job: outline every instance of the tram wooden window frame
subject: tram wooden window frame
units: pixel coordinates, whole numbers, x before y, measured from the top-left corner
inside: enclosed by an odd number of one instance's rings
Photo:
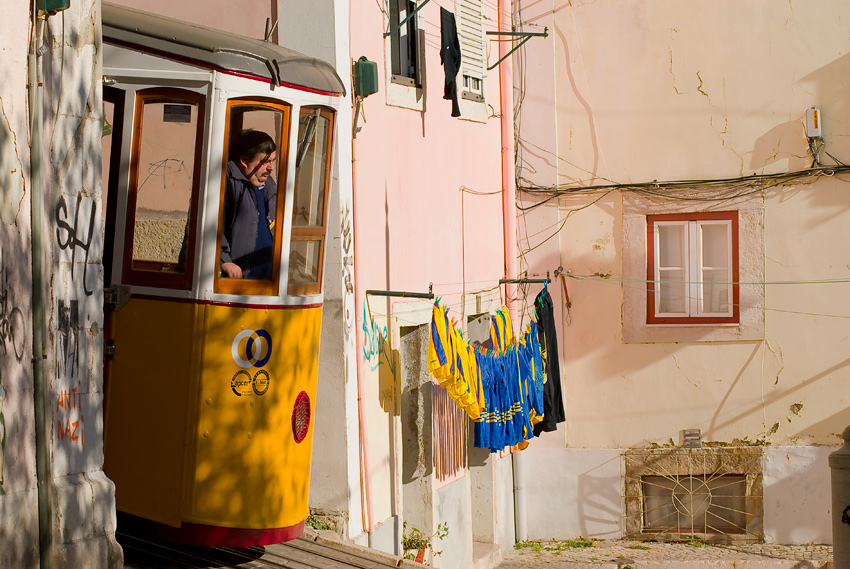
[[[290,240],[290,263],[294,243],[301,241],[319,241],[319,253],[317,279],[315,283],[295,284],[288,284],[287,294],[291,296],[321,294],[323,278],[324,257],[327,229],[327,223],[333,156],[333,147],[335,127],[335,114],[333,110],[319,105],[301,107],[300,115],[313,114],[319,109],[321,117],[326,118],[329,122],[326,146],[326,157],[322,220],[322,226],[302,227],[296,227],[294,221],[295,210],[293,206],[293,219]],[[298,179],[297,174],[295,180],[297,185]]]
[[[279,100],[260,97],[236,97],[227,100],[222,159],[222,171],[217,226],[215,273],[214,289],[216,293],[267,296],[276,296],[280,286],[282,244],[285,209],[285,193],[289,161],[289,148],[291,129],[292,105]],[[226,185],[226,175],[231,138],[231,121],[233,109],[240,106],[266,107],[270,110],[282,112],[283,118],[281,124],[280,145],[277,150],[278,162],[277,178],[278,194],[274,241],[272,279],[266,280],[234,279],[221,277],[221,243],[224,200]]]
[[[113,282],[113,272],[115,252],[115,236],[118,189],[123,139],[124,116],[127,92],[122,89],[104,85],[103,90],[104,108],[106,103],[113,104],[113,130],[111,136],[110,160],[108,166],[106,188],[102,188],[103,203],[102,207],[106,209],[104,225],[104,252],[103,256],[104,274],[104,288],[109,288]]]
[[[128,190],[126,212],[126,225],[124,245],[122,278],[125,283],[132,285],[183,290],[191,290],[194,271],[197,226],[203,151],[205,147],[204,138],[206,103],[206,96],[199,92],[169,87],[155,87],[138,91],[135,98],[135,103],[130,165],[130,176]],[[133,245],[135,238],[135,219],[139,177],[139,156],[142,131],[142,114],[145,104],[153,102],[183,102],[197,105],[197,121],[191,196],[187,219],[188,228],[184,273],[167,273],[133,267]],[[127,235],[132,235],[132,239],[128,239]]]

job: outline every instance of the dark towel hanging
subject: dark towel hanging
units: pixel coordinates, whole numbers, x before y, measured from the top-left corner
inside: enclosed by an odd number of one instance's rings
[[[543,420],[534,426],[534,435],[539,436],[541,432],[553,431],[557,429],[557,424],[566,420],[563,405],[559,364],[559,355],[554,314],[554,304],[548,288],[544,288],[537,296],[534,303],[538,316],[538,330],[541,347],[545,347],[546,354],[544,360],[544,366],[547,379],[543,389],[543,399],[544,413]]]
[[[455,18],[453,13],[441,7],[441,61],[445,71],[444,99],[450,99],[452,103],[452,117],[461,116],[457,96],[457,83],[456,79],[461,63],[461,55]]]

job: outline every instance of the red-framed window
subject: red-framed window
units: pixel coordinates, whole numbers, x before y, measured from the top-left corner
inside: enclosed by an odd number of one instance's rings
[[[721,324],[738,323],[740,319],[738,217],[737,211],[647,215],[647,324]]]

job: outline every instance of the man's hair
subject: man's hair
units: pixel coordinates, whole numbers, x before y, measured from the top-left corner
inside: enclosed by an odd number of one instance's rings
[[[256,155],[261,154],[268,155],[275,151],[277,147],[273,139],[266,133],[258,130],[248,129],[241,132],[232,143],[231,152],[231,159],[236,160],[243,158],[253,159]]]

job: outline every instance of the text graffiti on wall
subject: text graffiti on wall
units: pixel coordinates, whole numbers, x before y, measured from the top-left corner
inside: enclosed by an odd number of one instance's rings
[[[74,388],[68,389],[60,390],[57,401],[56,414],[58,416],[56,436],[59,441],[66,441],[73,446],[79,445],[80,449],[84,448],[85,437],[84,434],[84,417],[82,414],[81,393],[79,392],[81,384],[79,380]]]
[[[344,291],[343,296],[344,317],[346,328],[350,328],[352,324],[352,313],[349,306],[349,301],[354,292],[353,266],[354,262],[353,255],[353,242],[352,219],[351,213],[348,204],[345,205],[342,217],[341,233],[343,254],[342,263]]]
[[[0,346],[5,354],[13,353],[19,363],[22,359],[25,347],[25,325],[22,311],[12,303],[11,296],[12,287],[8,284],[8,273],[6,268],[3,264],[0,268]],[[0,264],[2,264],[2,255],[0,255]],[[7,344],[11,345],[7,349]]]
[[[58,300],[57,305],[58,335],[56,344],[58,353],[57,362],[57,372],[59,376],[71,381],[77,377],[79,346],[78,332],[79,328],[79,306],[77,300]]]
[[[381,327],[374,319],[368,318],[364,307],[362,328],[364,332],[364,346],[363,350],[365,359],[370,362],[372,371],[377,370],[380,365],[385,364],[388,366],[391,373],[395,373],[392,356],[387,350],[388,346],[388,330],[386,326]]]
[[[86,296],[91,296],[94,292],[88,289],[87,276],[88,258],[94,232],[96,216],[96,203],[92,200],[86,238],[82,239],[78,233],[79,229],[80,208],[83,201],[83,196],[79,195],[74,210],[73,221],[69,224],[68,215],[68,208],[64,196],[60,197],[55,213],[55,218],[57,225],[56,235],[58,247],[63,250],[71,248],[72,276],[73,278],[73,266],[76,261],[76,255],[78,247],[84,252],[83,277],[83,289]]]

